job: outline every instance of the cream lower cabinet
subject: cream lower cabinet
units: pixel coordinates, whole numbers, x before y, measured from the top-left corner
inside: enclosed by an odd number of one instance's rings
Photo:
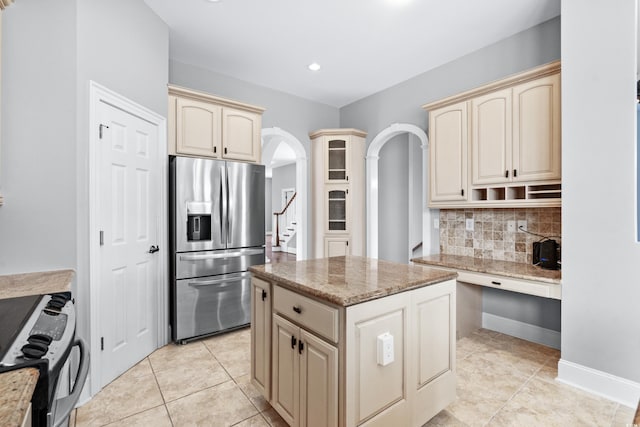
[[[271,284],[260,279],[252,277],[251,314],[251,377],[255,386],[260,393],[268,400],[270,399],[271,387],[271,320],[272,316],[271,303]]]
[[[349,244],[349,237],[347,236],[345,237],[325,237],[324,241],[325,243],[325,248],[324,253],[326,257],[342,256],[351,255]]]
[[[453,279],[427,286],[347,307],[337,307],[299,294],[275,283],[271,285],[271,331],[253,322],[269,322],[258,315],[252,320],[252,380],[272,406],[290,426],[381,426],[421,426],[455,400],[455,376],[456,284]],[[393,342],[392,361],[381,360],[378,351],[382,337],[391,335]],[[271,353],[271,385],[265,384],[263,379],[256,377],[259,372],[253,365],[264,363],[268,357]],[[253,279],[253,294],[259,305],[262,301],[264,281]],[[267,312],[262,309],[253,309],[256,314]],[[263,334],[263,339],[254,335]]]
[[[273,318],[273,388],[271,404],[290,426],[338,426],[338,348],[323,341],[304,329],[276,314]]]

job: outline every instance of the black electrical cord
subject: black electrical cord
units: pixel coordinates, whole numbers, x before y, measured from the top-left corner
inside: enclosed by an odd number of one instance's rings
[[[524,229],[523,226],[519,226],[518,228],[520,231],[542,238],[538,241],[541,242],[546,240],[550,240],[552,238],[563,238],[560,236],[546,236],[532,232],[529,231]]]

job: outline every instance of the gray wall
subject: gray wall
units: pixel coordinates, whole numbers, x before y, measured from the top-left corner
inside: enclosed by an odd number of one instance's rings
[[[419,107],[426,103],[452,95],[560,58],[560,17],[551,20],[492,45],[455,60],[442,66],[344,107],[340,111],[340,126],[359,128],[368,131],[367,144],[382,130],[394,123],[410,123],[426,129],[427,125],[427,113]],[[406,177],[399,177],[396,171],[408,169],[408,158],[388,148],[389,145],[397,145],[396,149],[401,149],[400,145],[391,141],[382,148],[380,156],[379,201],[379,258],[406,262],[406,246],[399,241],[406,241],[405,232],[399,230],[398,234],[384,237],[385,229],[400,206],[407,206],[397,189],[406,189]],[[541,304],[533,297],[526,304],[532,306],[541,314],[536,318],[520,313],[518,302],[522,302],[522,296],[514,294],[500,295],[489,292],[482,298],[486,312],[511,319],[544,327],[548,324],[543,318],[559,318],[558,306]],[[396,170],[395,176],[390,172]]]
[[[636,1],[618,2],[614,8],[607,0],[562,0],[562,76],[563,204],[562,208],[563,252],[562,359],[640,383],[640,322],[638,318],[638,303],[640,299],[640,246],[636,241],[636,124],[635,92],[636,76]],[[604,245],[605,249],[594,254],[594,242]],[[630,401],[635,407],[638,395]]]
[[[380,151],[378,169],[379,195],[379,204],[378,229],[379,243],[378,258],[403,263],[408,263],[408,220],[409,216],[408,211],[409,204],[408,195],[409,182],[408,173],[408,158],[409,148],[408,135],[404,134],[395,137],[387,142]]]
[[[76,158],[76,5],[74,1],[52,2],[45,0],[19,1],[3,11],[2,40],[2,120],[0,180],[6,203],[0,208],[0,274],[76,267],[76,187],[77,183]]]

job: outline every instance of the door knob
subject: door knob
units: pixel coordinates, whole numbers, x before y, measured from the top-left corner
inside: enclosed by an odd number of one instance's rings
[[[152,245],[149,250],[149,251],[147,252],[152,254],[159,251],[160,250],[158,246],[154,245]]]

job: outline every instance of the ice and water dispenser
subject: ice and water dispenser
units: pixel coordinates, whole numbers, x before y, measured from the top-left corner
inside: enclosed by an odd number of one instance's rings
[[[210,241],[212,237],[211,234],[211,203],[197,202],[187,203],[187,241]]]

